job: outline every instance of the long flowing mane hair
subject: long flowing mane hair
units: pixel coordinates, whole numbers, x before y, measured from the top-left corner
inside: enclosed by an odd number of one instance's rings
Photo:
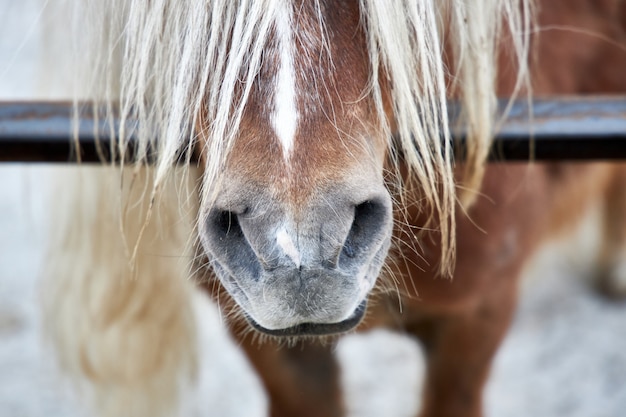
[[[138,147],[133,161],[143,163],[147,158],[156,159],[154,198],[182,153],[190,157],[199,136],[204,137],[206,161],[203,167],[203,204],[210,204],[220,183],[220,173],[236,136],[250,90],[262,63],[263,54],[282,3],[291,0],[231,1],[108,0],[76,2],[74,29],[77,40],[78,96],[93,99],[111,115],[112,108],[118,108],[122,127],[110,126],[119,139],[110,151],[125,155],[130,137],[134,136]],[[369,90],[362,93],[373,97],[380,122],[390,138],[389,152],[393,161],[404,160],[410,171],[409,178],[416,183],[441,232],[442,272],[450,272],[454,257],[454,212],[457,198],[464,207],[471,203],[480,185],[494,129],[496,104],[495,89],[498,54],[504,40],[510,42],[513,58],[518,69],[515,93],[527,84],[527,59],[533,10],[531,0],[487,0],[479,2],[452,0],[395,0],[387,2],[360,0],[363,27],[366,33],[371,64]],[[460,103],[466,142],[461,190],[458,194],[453,172],[453,160],[446,98],[456,98]],[[381,84],[388,82],[397,132],[395,141],[384,112]],[[320,10],[319,25],[324,25]]]

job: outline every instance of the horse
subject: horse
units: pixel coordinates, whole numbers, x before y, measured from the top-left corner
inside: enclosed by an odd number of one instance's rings
[[[529,96],[533,77],[535,94],[623,90],[626,84],[619,68],[626,68],[623,47],[626,6],[618,0],[533,3],[529,0],[450,1],[299,0],[233,1],[84,1],[71,5],[60,0],[61,16],[73,16],[72,39],[59,44],[76,46],[76,99],[89,98],[107,123],[104,132],[119,139],[101,153],[121,163],[85,168],[80,178],[62,177],[63,192],[51,207],[58,215],[43,294],[45,327],[62,369],[86,388],[97,415],[180,415],[196,382],[201,352],[202,294],[211,293],[270,394],[272,416],[341,416],[344,412],[332,353],[333,339],[346,332],[383,326],[418,336],[426,348],[428,369],[421,416],[481,416],[483,388],[492,359],[514,314],[520,270],[541,242],[577,220],[589,201],[606,200],[606,234],[598,268],[600,285],[613,294],[623,293],[624,207],[625,170],[621,165],[486,164],[497,121],[495,96]],[[447,102],[450,98],[459,102],[467,141],[455,163]],[[578,69],[609,61],[593,79]],[[575,43],[558,28],[584,26]],[[195,155],[198,168],[189,168]]]

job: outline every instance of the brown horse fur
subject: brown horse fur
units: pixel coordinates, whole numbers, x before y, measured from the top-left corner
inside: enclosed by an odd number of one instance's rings
[[[604,234],[598,265],[599,286],[614,296],[625,295],[626,286],[614,276],[626,256],[626,166],[621,164],[586,164],[500,163],[488,165],[479,198],[467,212],[457,211],[457,258],[453,280],[438,278],[437,269],[440,253],[436,232],[422,232],[415,228],[425,222],[417,206],[396,212],[395,244],[389,259],[385,285],[372,301],[361,329],[386,326],[417,336],[425,345],[428,355],[428,371],[422,416],[482,416],[482,392],[494,354],[505,335],[516,306],[519,277],[526,262],[542,241],[574,225],[592,201],[605,201]],[[533,82],[535,95],[626,92],[626,3],[619,0],[542,1],[538,13],[539,31],[534,36]],[[272,416],[342,416],[337,367],[332,358],[331,345],[312,340],[301,340],[291,347],[269,339],[260,344],[236,323],[233,330],[263,379],[272,401]],[[506,96],[513,84],[504,71],[499,84],[501,93]],[[218,292],[219,283],[211,287]],[[402,306],[399,312],[398,297]]]

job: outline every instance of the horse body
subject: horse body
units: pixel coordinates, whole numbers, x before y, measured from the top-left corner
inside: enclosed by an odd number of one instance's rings
[[[190,253],[177,229],[174,240],[159,234],[159,210],[177,216],[166,179],[181,149],[197,148],[204,171],[196,225],[199,280],[226,311],[236,311],[229,324],[261,376],[272,401],[272,416],[340,416],[344,412],[331,348],[316,338],[350,330],[386,326],[418,336],[426,346],[429,362],[423,416],[481,416],[481,394],[491,361],[515,310],[518,278],[526,261],[541,241],[577,219],[588,202],[608,196],[608,225],[622,217],[624,170],[621,166],[484,165],[492,130],[495,93],[518,94],[524,75],[531,10],[526,2],[489,1],[479,7],[459,2],[394,2],[381,8],[379,1],[321,1],[214,2],[207,4],[116,3],[133,25],[129,31],[123,18],[103,19],[113,40],[97,57],[120,53],[115,30],[127,34],[128,86],[121,98],[123,114],[155,125],[138,129],[140,164],[157,132],[163,142],[152,180],[143,177],[145,168],[127,168],[120,181],[133,192],[116,206],[125,237],[94,259],[94,267],[106,274],[106,259],[116,264],[114,285],[78,270],[66,275],[60,264],[47,307],[55,344],[65,367],[103,392],[112,385],[137,388],[121,394],[116,407],[113,393],[104,395],[103,415],[120,413],[122,401],[144,401],[137,414],[152,415],[169,411],[150,402],[155,395],[170,403],[183,390],[180,380],[193,379],[194,340],[190,294],[195,292],[180,265],[155,267],[147,254],[174,251]],[[588,73],[569,71],[600,58],[563,44],[558,31],[546,31],[537,40],[537,92],[615,91],[626,87],[620,73],[607,68],[602,88],[589,80]],[[465,163],[453,168],[447,127],[446,92],[464,104],[469,140]],[[623,229],[606,227],[612,235],[602,252],[603,269],[610,276],[623,251]],[[106,348],[116,353],[126,348],[145,359],[143,369],[118,369]],[[579,0],[575,7],[588,7],[610,22],[626,8],[618,0],[591,7],[592,1]],[[272,338],[260,346],[249,334],[250,325],[262,334],[298,339],[295,348],[282,347]],[[539,17],[540,27],[566,15],[555,2],[543,2]],[[154,284],[163,280],[172,296],[158,308],[149,308]],[[74,312],[84,308],[91,313],[82,319],[79,338],[68,331]],[[495,64],[514,57],[522,69],[502,72],[496,84]],[[626,54],[606,48],[616,68],[626,68]],[[154,329],[165,323],[181,334],[175,341]],[[74,239],[63,244],[91,253],[99,250]],[[557,49],[566,68],[544,65]],[[624,35],[616,22],[605,34],[615,40]],[[456,204],[455,183],[466,188]],[[116,304],[108,300],[111,293],[121,294]],[[109,74],[109,84],[117,87],[119,80]],[[150,331],[163,336],[156,345]],[[160,381],[153,386],[140,383],[148,379]],[[104,207],[90,208],[92,218]],[[179,133],[193,127],[190,138]],[[496,54],[512,44],[511,53]],[[60,308],[66,297],[74,303]],[[89,231],[89,218],[80,227]],[[143,277],[142,269],[157,277]]]

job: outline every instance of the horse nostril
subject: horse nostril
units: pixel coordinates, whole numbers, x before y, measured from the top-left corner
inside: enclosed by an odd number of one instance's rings
[[[244,273],[254,277],[258,277],[261,270],[261,264],[248,240],[240,222],[240,218],[245,212],[239,212],[227,210],[213,209],[208,215],[205,231],[203,234],[202,241],[206,251],[211,255],[212,261],[219,262],[223,268],[225,267],[234,273]]]
[[[350,229],[343,246],[339,259],[339,263],[350,263],[351,259],[359,258],[361,255],[370,253],[370,249],[378,246],[384,236],[384,228],[387,223],[389,215],[387,207],[382,201],[374,200],[368,200],[359,204],[354,207],[354,218]]]
[[[343,249],[342,247],[343,252],[346,256],[350,258],[354,258],[356,255],[356,248],[354,247],[354,243],[349,237],[344,244]]]
[[[244,236],[239,223],[237,214],[231,211],[221,210],[215,210],[212,216],[211,223],[213,224],[214,230],[217,234],[219,239],[223,240],[227,238],[240,238]]]

